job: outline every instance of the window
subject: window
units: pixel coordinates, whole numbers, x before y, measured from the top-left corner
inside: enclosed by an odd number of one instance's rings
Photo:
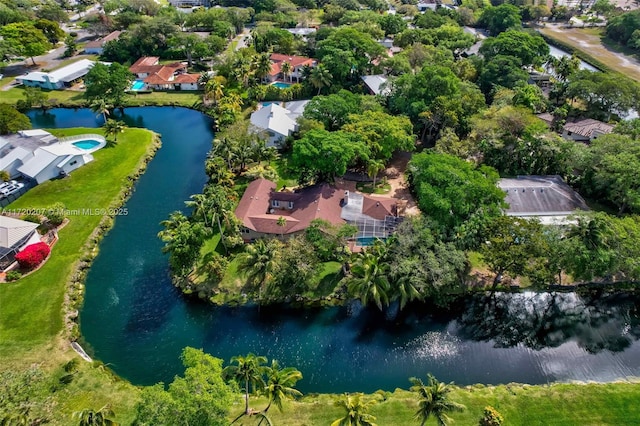
[[[250,230],[248,228],[244,227],[242,229],[242,233],[245,234],[249,234],[250,232]]]
[[[288,209],[291,209],[289,210],[293,209],[293,205],[294,205],[293,201],[289,201],[288,204]]]
[[[273,208],[278,208],[280,207],[280,203],[279,200],[272,200],[271,204]]]
[[[78,161],[76,160],[73,161],[68,164],[71,166],[76,165]]]

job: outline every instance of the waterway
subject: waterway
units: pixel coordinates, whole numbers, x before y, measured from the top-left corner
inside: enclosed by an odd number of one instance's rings
[[[162,221],[173,211],[184,207],[183,201],[201,189],[205,181],[203,162],[213,136],[210,119],[198,112],[184,108],[128,108],[124,118],[130,126],[146,127],[162,134],[163,145],[142,176],[126,206],[130,214],[116,218],[114,227],[101,243],[100,252],[87,277],[85,303],[80,315],[83,344],[92,358],[102,360],[119,375],[139,385],[170,381],[183,371],[178,356],[185,345],[200,348],[228,362],[232,356],[252,352],[278,359],[282,365],[296,366],[305,375],[299,386],[303,392],[331,392],[388,390],[409,386],[408,377],[433,373],[438,379],[463,384],[520,382],[533,384],[573,380],[610,381],[640,374],[640,297],[631,295],[596,295],[581,297],[575,294],[503,294],[469,297],[445,312],[427,304],[412,305],[398,315],[363,308],[357,303],[338,308],[296,309],[282,306],[259,309],[255,307],[217,308],[183,298],[170,283],[167,259],[156,236]],[[30,114],[35,127],[99,127],[101,120],[88,110],[53,109],[46,114],[37,111]]]

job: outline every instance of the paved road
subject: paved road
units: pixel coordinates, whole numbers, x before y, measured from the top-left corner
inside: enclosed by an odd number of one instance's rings
[[[234,40],[237,41],[237,46],[236,44],[235,49],[236,51],[246,47],[248,47],[247,42],[250,38],[250,31],[248,28],[244,28],[242,32],[236,36]]]

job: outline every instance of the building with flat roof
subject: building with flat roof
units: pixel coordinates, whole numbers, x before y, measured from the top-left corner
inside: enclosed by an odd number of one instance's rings
[[[48,72],[31,72],[23,76],[16,78],[16,80],[26,86],[35,87],[52,90],[58,90],[70,87],[77,81],[83,78],[97,62],[86,59],[82,59],[78,61],[54,71]]]

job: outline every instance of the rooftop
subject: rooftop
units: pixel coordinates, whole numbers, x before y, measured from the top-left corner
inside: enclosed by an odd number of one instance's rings
[[[118,39],[122,31],[114,31],[109,34],[99,39],[88,42],[84,47],[85,51],[88,48],[97,48],[101,47],[106,43],[110,41]]]
[[[506,192],[505,201],[509,206],[506,213],[512,216],[565,216],[573,213],[577,210],[589,210],[584,199],[558,176],[519,176],[515,179],[509,178],[500,179],[498,186]]]
[[[361,77],[365,85],[376,95],[388,95],[390,92],[390,87],[382,87],[388,80],[387,76],[381,75],[370,75],[366,76]]]
[[[567,132],[580,135],[590,139],[596,134],[607,134],[612,132],[615,126],[593,119],[584,119],[578,121],[567,123],[565,124],[564,129]]]
[[[25,80],[43,82],[47,81],[46,76],[51,83],[61,82],[70,82],[84,75],[94,66],[96,62],[86,59],[82,59],[80,60],[54,71],[46,73],[44,72],[31,72],[24,76],[18,78],[18,80]]]
[[[258,128],[275,132],[281,135],[287,136],[296,129],[297,124],[295,120],[289,116],[290,111],[274,103],[272,103],[251,114],[250,120],[251,124]]]
[[[34,231],[39,225],[35,223],[25,221],[5,216],[0,216],[0,247],[5,248],[9,248],[19,242]]]

